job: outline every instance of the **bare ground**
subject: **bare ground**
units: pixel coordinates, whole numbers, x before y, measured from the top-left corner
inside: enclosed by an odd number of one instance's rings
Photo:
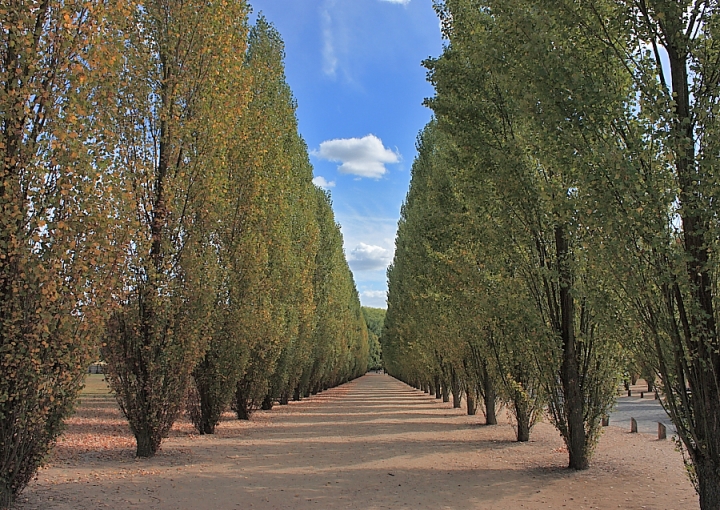
[[[478,509],[698,509],[697,497],[685,475],[681,457],[671,441],[659,441],[647,434],[630,434],[619,428],[607,427],[588,471],[578,472],[566,470],[567,455],[556,429],[544,422],[534,427],[529,444],[515,443],[512,425],[484,426],[482,416],[467,417],[462,409],[456,409],[384,375],[372,374],[298,403],[255,414],[250,422],[237,421],[227,414],[215,437],[195,435],[188,422],[179,422],[155,459],[134,460],[134,442],[112,399],[100,393],[87,395],[58,445],[49,468],[43,469],[19,500],[19,510],[54,509],[139,508],[158,509],[272,509],[379,508]]]

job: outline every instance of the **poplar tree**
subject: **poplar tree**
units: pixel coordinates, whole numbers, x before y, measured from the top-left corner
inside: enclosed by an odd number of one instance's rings
[[[612,289],[637,326],[644,341],[635,343],[640,347],[638,355],[660,376],[663,401],[688,456],[688,467],[703,509],[720,507],[720,362],[717,320],[717,161],[718,133],[716,113],[720,90],[718,82],[718,2],[688,1],[673,2],[651,1],[592,1],[583,6],[563,1],[556,5],[555,15],[560,23],[579,26],[608,57],[604,73],[620,75],[632,85],[618,101],[622,109],[608,122],[601,123],[589,117],[588,129],[600,150],[585,151],[595,178],[592,183],[598,229],[603,237],[603,261],[613,272]],[[607,81],[606,75],[598,71],[597,76]]]
[[[234,78],[242,75],[243,50],[245,46],[247,7],[243,2],[170,2],[155,0],[133,5],[112,19],[113,36],[117,37],[118,89],[114,115],[117,143],[112,167],[124,175],[123,189],[131,199],[128,209],[120,212],[134,221],[136,234],[127,252],[123,266],[124,278],[118,296],[121,307],[108,322],[102,354],[108,363],[108,380],[136,438],[138,457],[153,457],[181,410],[191,372],[207,346],[218,271],[217,242],[211,235],[216,216],[212,200],[223,188],[222,172],[227,121],[239,113]]]
[[[254,410],[262,406],[269,408],[280,393],[287,393],[288,365],[292,360],[293,349],[306,339],[312,297],[308,282],[312,269],[307,259],[312,260],[317,233],[311,206],[314,187],[305,144],[298,134],[294,100],[284,76],[284,47],[280,34],[260,16],[250,33],[246,65],[252,77],[252,98],[243,126],[242,146],[233,163],[244,175],[241,179],[255,191],[248,193],[238,193],[237,199],[244,207],[238,235],[242,243],[235,254],[233,270],[242,285],[244,297],[238,302],[243,318],[238,331],[247,354],[247,362],[237,383],[232,405],[239,418],[248,419]]]
[[[102,107],[113,100],[111,88],[104,87],[109,71],[104,40],[106,9],[121,8],[122,2],[112,6],[92,1],[13,1],[0,4],[0,198],[0,508],[7,508],[35,475],[69,415],[91,358],[97,354],[95,340],[100,332],[111,289],[115,286],[113,270],[119,247],[127,242],[122,222],[114,223],[117,176],[107,172],[112,125]]]
[[[518,1],[501,3],[459,0],[445,2],[439,9],[449,43],[442,57],[427,62],[437,96],[428,102],[437,115],[439,128],[452,137],[454,144],[467,154],[457,181],[470,192],[478,192],[478,204],[489,198],[495,202],[504,226],[511,258],[545,327],[546,347],[542,372],[552,420],[567,442],[570,468],[586,469],[600,430],[600,420],[613,401],[616,378],[617,341],[611,331],[602,324],[602,285],[598,284],[587,256],[595,239],[588,228],[587,175],[575,156],[585,134],[585,118],[609,121],[618,111],[617,97],[627,85],[627,80],[604,72],[605,57],[584,60],[593,43],[580,28],[558,24],[545,7]],[[557,88],[566,78],[576,94],[566,94],[564,88]],[[586,75],[574,71],[584,61]],[[596,75],[606,78],[599,84]]]
[[[316,187],[314,212],[319,230],[319,244],[315,255],[313,281],[315,312],[315,327],[312,342],[312,360],[305,368],[295,392],[297,398],[316,393],[358,377],[367,371],[367,359],[369,351],[367,329],[352,275],[344,255],[342,235],[333,215],[329,193]]]

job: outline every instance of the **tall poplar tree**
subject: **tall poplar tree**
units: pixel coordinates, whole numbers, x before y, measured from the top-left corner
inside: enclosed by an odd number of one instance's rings
[[[640,328],[645,341],[638,343],[644,356],[653,351],[651,363],[661,378],[664,404],[689,455],[688,463],[703,509],[720,507],[720,362],[717,320],[718,239],[717,206],[717,159],[718,133],[716,113],[720,87],[717,78],[720,68],[718,41],[719,14],[717,2],[687,0],[674,2],[652,1],[593,1],[583,5],[560,1],[554,8],[557,22],[580,27],[608,57],[603,73],[619,75],[632,84],[614,118],[602,123],[588,117],[588,128],[597,149],[583,152],[593,164],[593,191],[598,229],[603,236],[603,261],[613,271],[612,288]],[[596,76],[608,81],[598,68]]]
[[[239,217],[238,238],[240,242],[233,261],[235,277],[242,286],[244,297],[236,304],[242,309],[243,319],[238,331],[247,352],[247,363],[237,384],[232,406],[240,418],[246,419],[263,404],[268,408],[281,393],[287,393],[290,367],[293,363],[294,349],[303,350],[312,311],[311,275],[317,232],[312,209],[314,187],[311,182],[312,174],[305,145],[298,133],[295,112],[296,106],[284,75],[284,45],[279,33],[261,16],[250,33],[246,65],[252,77],[252,98],[243,125],[244,130],[239,149],[232,163],[238,169],[238,191],[244,186],[252,192],[237,192],[237,200],[242,212]]]
[[[111,6],[99,1],[16,1],[0,3],[0,197],[0,508],[7,508],[37,472],[68,416],[95,348],[113,280],[113,269],[119,246],[126,242],[121,222],[113,223],[117,176],[106,171],[112,147],[108,139],[113,128],[102,107],[113,100],[112,90],[104,85],[109,72],[104,40],[106,10],[122,7],[122,1]]]
[[[210,236],[215,218],[213,199],[223,186],[222,164],[225,153],[225,123],[239,113],[234,78],[241,77],[245,43],[247,7],[243,2],[172,2],[153,0],[129,6],[129,10],[112,18],[112,35],[117,37],[118,89],[114,115],[117,143],[112,167],[124,175],[123,190],[129,195],[131,204],[122,214],[134,221],[137,233],[126,254],[120,300],[121,308],[108,322],[103,354],[109,366],[108,380],[137,440],[137,456],[153,457],[181,409],[191,372],[206,347],[218,268],[215,240]]]
[[[606,54],[585,60],[594,44],[579,27],[559,24],[546,7],[526,2],[486,2],[470,0],[447,1],[439,9],[449,44],[441,58],[427,62],[437,94],[429,103],[437,115],[439,127],[453,138],[455,145],[467,153],[462,170],[457,176],[459,185],[477,194],[478,203],[492,199],[503,221],[511,258],[544,325],[548,344],[542,373],[553,422],[559,428],[568,448],[570,468],[586,469],[600,430],[600,419],[612,404],[616,377],[617,342],[610,328],[602,325],[602,290],[587,259],[594,238],[588,224],[593,209],[587,205],[587,175],[577,154],[585,133],[586,118],[609,121],[620,110],[616,98],[626,90],[628,80],[605,72]],[[574,88],[575,95],[566,93],[565,80]],[[586,75],[574,71],[584,62]]]

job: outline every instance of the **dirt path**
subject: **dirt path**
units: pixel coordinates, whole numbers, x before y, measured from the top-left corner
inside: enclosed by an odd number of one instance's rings
[[[169,439],[156,459],[136,461],[128,449],[100,454],[90,451],[42,471],[23,496],[22,510],[49,509],[141,508],[156,509],[333,509],[337,508],[518,509],[562,508],[683,509],[698,508],[696,496],[685,476],[681,460],[670,441],[658,442],[648,435],[627,433],[615,428],[606,429],[590,470],[578,473],[565,470],[566,454],[556,430],[542,422],[533,431],[530,444],[514,443],[512,426],[481,427],[482,417],[470,417],[387,376],[372,374],[304,401],[257,414],[250,424],[231,420],[221,423],[217,437],[199,437],[180,432]]]

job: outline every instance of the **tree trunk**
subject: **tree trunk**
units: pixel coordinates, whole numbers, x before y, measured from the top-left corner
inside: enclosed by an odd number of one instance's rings
[[[579,470],[587,469],[589,465],[583,409],[584,405],[580,384],[578,355],[575,334],[575,318],[574,299],[572,293],[572,287],[573,283],[571,270],[569,266],[569,248],[567,238],[562,226],[556,226],[555,231],[555,237],[559,271],[560,317],[560,330],[563,347],[563,357],[560,376],[563,394],[562,411],[567,422],[568,437],[564,438],[568,449],[569,459],[569,468]]]
[[[241,420],[249,420],[250,418],[250,414],[244,402],[242,405],[238,405],[236,408],[236,414],[238,419]]]
[[[216,426],[228,401],[221,403],[222,397],[219,397],[208,384],[203,384],[203,378],[195,378],[197,394],[200,405],[200,410],[199,423],[194,423],[198,429],[200,434],[214,434]]]
[[[202,428],[201,434],[214,434],[215,432],[215,424],[210,421],[203,419]]]
[[[677,352],[691,352],[694,359],[685,369],[679,368],[677,376],[687,380],[692,392],[688,405],[683,405],[685,388],[678,389],[683,395],[673,395],[672,384],[667,394],[672,406],[681,410],[675,418],[677,429],[685,429],[685,437],[694,437],[697,444],[685,444],[691,452],[697,477],[700,506],[703,510],[720,509],[720,415],[718,411],[720,372],[720,361],[714,290],[716,283],[711,244],[708,233],[713,232],[714,210],[709,201],[713,195],[707,192],[708,180],[714,175],[697,162],[696,149],[701,143],[697,133],[688,61],[692,52],[687,39],[674,33],[685,21],[685,14],[678,11],[677,18],[666,20],[660,26],[666,39],[671,42],[666,47],[670,67],[674,105],[671,121],[675,155],[674,162],[679,185],[679,197],[685,267],[690,284],[689,295],[685,296],[676,282],[672,314],[677,313],[684,332],[684,342],[678,337],[673,346]],[[662,376],[666,385],[670,378],[666,369]],[[696,99],[696,105],[702,102]]]
[[[469,387],[466,389],[466,393],[467,415],[475,415],[477,410],[477,402],[475,398],[474,390]]]
[[[244,389],[245,385],[241,382],[237,383],[236,390],[232,407],[236,413],[238,420],[249,420],[251,412],[248,399],[245,397],[245,393]]]
[[[293,401],[300,401],[301,399],[301,390],[299,386],[295,388],[293,397]]]
[[[453,400],[453,408],[460,408],[461,406],[462,393],[459,379],[457,373],[454,368],[451,367],[451,388]]]
[[[442,397],[440,380],[438,376],[436,376],[435,379],[435,395],[436,399],[440,399]]]
[[[9,483],[0,484],[0,509],[6,509],[10,508],[10,507],[13,502],[13,495]]]
[[[207,407],[210,407],[206,405],[206,409],[201,410],[200,429],[199,431],[201,435],[206,434],[214,434],[215,432],[216,425],[218,421],[214,419],[213,414]],[[202,402],[200,407],[202,408]]]
[[[496,393],[493,381],[489,375],[485,366],[483,366],[485,407],[486,425],[497,425],[496,406]]]
[[[718,465],[706,457],[701,457],[695,456],[693,463],[697,476],[700,507],[703,510],[715,510],[720,509],[720,465]]]
[[[286,391],[280,396],[279,401],[279,405],[288,405],[289,401],[289,393]]]
[[[136,454],[137,457],[145,458],[149,458],[153,457],[156,453],[157,447],[154,446],[155,442],[153,440],[151,432],[147,430],[143,430],[136,432],[135,436],[137,445]]]
[[[523,401],[521,396],[516,395],[515,402],[514,401],[517,425],[517,442],[528,442],[530,434],[530,416],[527,411],[527,407]]]
[[[530,434],[530,428],[527,420],[518,418],[517,423],[517,442],[528,442]]]
[[[449,402],[450,400],[450,392],[447,384],[443,383],[442,386],[442,401],[445,402]]]
[[[436,391],[434,381],[431,380],[429,384],[429,392],[431,395],[435,395],[436,393]]]
[[[261,409],[264,410],[270,410],[272,409],[274,404],[274,400],[272,396],[271,395],[267,395],[264,399],[261,405]]]
[[[453,408],[461,408],[461,404],[462,394],[459,387],[455,388],[454,387],[452,393],[453,403]]]

